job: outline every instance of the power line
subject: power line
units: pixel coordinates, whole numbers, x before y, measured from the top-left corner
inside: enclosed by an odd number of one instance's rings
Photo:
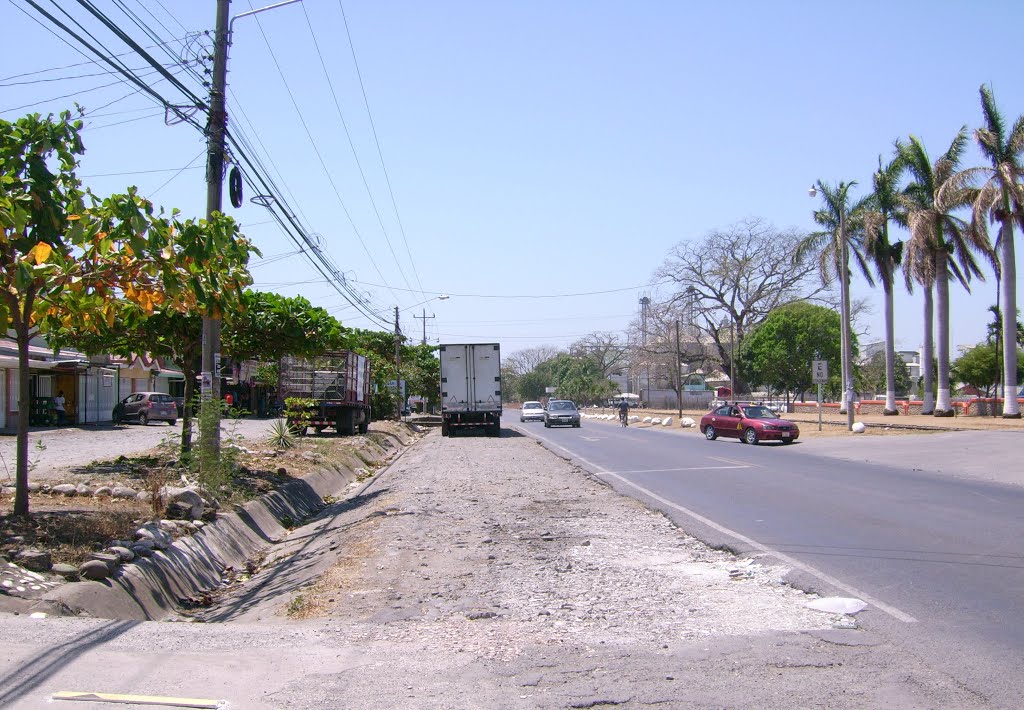
[[[368,182],[342,111],[341,107],[313,29],[312,23],[304,4],[302,7],[314,46],[319,58],[322,69],[330,90],[336,109],[364,187],[393,259],[406,286],[411,286],[392,245],[391,240],[369,186]]]
[[[409,249],[408,241],[400,215],[390,179],[383,156],[382,151],[370,108],[364,82],[361,73],[356,55],[352,38],[343,5],[342,0],[338,0],[338,2],[358,79],[377,151],[393,207],[407,253],[422,294],[422,285]]]
[[[382,281],[387,281],[369,250],[345,203],[335,182],[311,133],[302,111],[298,107],[297,101],[289,85],[274,51],[258,16],[255,18],[271,57],[277,68],[280,77],[310,144],[332,189],[365,253]],[[388,288],[398,298],[391,286],[385,284],[384,288]]]
[[[495,299],[529,299],[534,300],[555,299],[575,297],[583,297],[616,293],[654,287],[668,283],[670,279],[643,285],[596,291],[550,294],[489,294],[444,292],[450,296],[455,297]],[[354,283],[360,283],[366,286],[379,286],[376,284],[355,280]]]

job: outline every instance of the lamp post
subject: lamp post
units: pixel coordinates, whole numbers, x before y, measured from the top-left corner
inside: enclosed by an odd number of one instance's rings
[[[837,194],[840,198],[838,206],[839,218],[841,311],[841,348],[842,352],[841,375],[844,387],[844,402],[846,407],[848,430],[852,431],[854,422],[852,344],[850,307],[849,260],[849,252],[845,229],[846,192],[849,186],[841,184]],[[813,184],[808,190],[808,195],[812,198],[817,196],[817,185]]]

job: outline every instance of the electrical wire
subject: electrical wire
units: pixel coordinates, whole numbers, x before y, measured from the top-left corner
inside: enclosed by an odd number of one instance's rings
[[[339,6],[359,83],[377,151],[395,214],[405,246],[406,252],[412,266],[418,284],[422,293],[422,286],[409,247],[406,232],[399,211],[388,171],[385,164],[379,139],[373,119],[364,82],[362,77],[349,26],[342,1],[338,0]]]
[[[411,288],[409,281],[395,252],[388,233],[367,180],[366,175],[359,158],[332,81],[314,31],[312,23],[304,4],[302,8],[310,35],[333,100],[340,122],[346,137],[365,190],[392,257],[406,286]]]
[[[533,300],[556,299],[578,297],[584,297],[640,290],[670,283],[671,279],[664,280],[637,286],[595,291],[551,294],[488,294],[444,292],[444,295],[455,297],[494,299],[524,299]],[[352,281],[365,286],[380,287],[380,285],[357,280]]]
[[[355,223],[347,206],[344,201],[332,175],[328,168],[313,136],[282,69],[261,22],[257,14],[254,18],[260,30],[272,59],[278,71],[280,77],[310,144],[331,187],[353,231],[361,245],[367,257],[382,281],[386,280],[378,265],[374,259],[363,237]],[[390,286],[384,286],[394,293],[397,301],[397,295]]]

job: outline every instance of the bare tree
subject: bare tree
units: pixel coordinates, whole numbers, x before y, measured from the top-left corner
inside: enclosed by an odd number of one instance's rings
[[[746,333],[765,318],[774,308],[795,300],[815,298],[827,289],[814,278],[815,272],[793,262],[796,249],[804,235],[792,229],[780,230],[758,218],[749,218],[723,229],[710,231],[700,241],[681,241],[672,248],[663,264],[655,273],[656,279],[672,283],[673,292],[665,303],[670,307],[686,308],[696,330],[716,351],[723,370],[728,372],[734,383],[733,391],[743,391],[742,377],[732,369]]]
[[[605,377],[617,370],[626,364],[628,352],[626,344],[622,342],[618,334],[607,332],[593,332],[574,342],[569,349],[571,355],[578,356],[584,356],[589,358],[598,366]]]
[[[699,370],[707,370],[712,363],[717,363],[718,358],[709,351],[704,341],[708,339],[694,326],[692,313],[688,303],[673,298],[666,302],[652,300],[648,304],[646,318],[632,321],[629,328],[629,338],[631,345],[628,351],[628,360],[633,371],[649,371],[652,385],[659,389],[671,389],[681,396],[682,386],[692,374]]]
[[[521,376],[530,373],[539,365],[556,357],[564,351],[554,346],[544,345],[521,350],[504,357],[502,364],[504,369],[515,375]]]

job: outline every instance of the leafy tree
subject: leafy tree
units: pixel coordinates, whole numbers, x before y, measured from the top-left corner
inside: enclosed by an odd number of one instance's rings
[[[276,361],[287,355],[299,356],[316,355],[335,349],[340,349],[346,338],[345,330],[339,321],[322,308],[314,306],[303,296],[288,297],[274,293],[246,290],[242,295],[238,311],[225,314],[221,348],[237,360],[253,359],[267,361]]]
[[[894,354],[892,367],[893,375],[891,385],[889,381],[889,359],[885,352],[877,352],[865,363],[860,366],[858,372],[861,388],[866,391],[877,392],[884,390],[888,393],[890,387],[894,395],[893,402],[896,396],[905,396],[911,385],[909,371],[905,363],[899,354]]]
[[[853,365],[852,348],[847,346],[850,335],[848,326],[852,321],[849,283],[850,279],[850,264],[843,264],[842,254],[845,250],[854,260],[867,280],[873,283],[863,252],[864,219],[867,206],[867,198],[862,198],[850,204],[849,190],[857,182],[841,182],[834,187],[819,180],[816,184],[816,189],[822,195],[822,207],[814,212],[814,221],[825,229],[809,234],[800,244],[796,253],[796,261],[800,263],[812,256],[816,256],[823,285],[829,285],[834,277],[840,278],[841,288],[840,318],[841,352],[841,383],[850,383],[853,378]],[[848,412],[853,403],[846,398],[853,396],[852,391],[843,386],[843,408]]]
[[[804,270],[793,268],[793,256],[801,237],[793,230],[779,230],[759,219],[747,219],[721,230],[713,230],[699,240],[688,240],[677,243],[655,273],[656,280],[671,282],[674,291],[667,304],[670,308],[688,311],[675,316],[696,329],[698,340],[708,340],[717,353],[723,371],[728,371],[737,391],[742,391],[743,383],[739,373],[731,372],[731,343],[735,340],[736,350],[740,349],[749,329],[762,321],[775,308],[790,301],[816,296],[822,289],[814,286]]]
[[[992,252],[987,240],[979,231],[968,229],[965,221],[956,215],[957,210],[972,203],[978,190],[966,186],[967,174],[959,172],[960,161],[967,144],[967,130],[965,125],[956,135],[947,151],[932,164],[923,143],[915,136],[911,136],[908,144],[898,144],[913,180],[905,189],[905,203],[911,236],[906,248],[906,281],[909,289],[913,279],[925,287],[925,337],[923,362],[931,363],[931,290],[934,286],[936,324],[935,355],[938,365],[938,394],[933,413],[937,416],[953,416],[949,377],[949,279],[952,274],[967,290],[973,277],[985,278],[972,253],[977,251],[991,258]],[[930,386],[929,367],[924,372],[925,405],[922,410],[927,414]]]
[[[250,253],[258,251],[239,231],[232,217],[217,212],[208,220],[179,219],[175,211],[162,230],[169,240],[160,247],[166,269],[161,273],[160,287],[177,297],[161,299],[159,303],[140,303],[126,297],[112,298],[103,305],[106,318],[97,320],[90,312],[91,293],[71,289],[65,290],[54,301],[55,305],[44,325],[54,345],[71,345],[89,354],[109,352],[126,356],[140,352],[167,359],[179,367],[183,373],[185,389],[181,451],[187,454],[191,449],[194,390],[201,359],[203,314],[230,314],[228,322],[243,313],[242,288],[252,280],[246,268]],[[135,287],[128,285],[125,290],[125,296]]]
[[[894,159],[884,166],[880,155],[878,169],[873,176],[873,192],[869,195],[864,217],[865,225],[864,251],[866,259],[874,268],[883,287],[885,330],[885,350],[883,354],[885,373],[885,394],[886,402],[883,413],[887,415],[895,415],[900,412],[896,407],[897,375],[894,328],[894,272],[902,263],[903,242],[891,243],[889,237],[889,223],[894,220],[899,224],[906,225],[905,213],[901,205],[898,183],[904,170],[903,161],[898,150]]]
[[[435,406],[439,400],[440,361],[437,355],[437,346],[426,344],[415,344],[410,346],[404,346],[401,351],[402,367],[402,374],[407,383],[407,391],[411,394],[418,394],[426,398],[428,406]]]
[[[812,360],[828,360],[833,381],[831,389],[841,392],[841,354],[840,341],[837,335],[840,328],[840,316],[832,309],[805,302],[796,302],[776,308],[747,338],[739,354],[743,369],[752,384],[768,387],[786,393],[787,402],[791,395],[800,395],[812,386]]]
[[[980,93],[985,125],[975,131],[975,137],[983,155],[989,160],[991,166],[966,171],[965,179],[969,179],[977,172],[982,172],[986,180],[978,191],[973,204],[972,229],[979,234],[979,240],[987,241],[987,221],[998,221],[1000,226],[995,248],[999,255],[995,273],[1000,280],[1000,306],[1003,313],[1017,313],[1015,244],[1014,239],[1014,223],[1024,224],[1024,115],[1018,117],[1009,130],[997,106],[990,87],[981,86]],[[1013,332],[1004,332],[1002,336],[1004,396],[1003,417],[1018,419],[1021,415],[1016,394],[1020,380],[1017,365],[1018,352]]]
[[[605,377],[600,368],[593,360],[585,357],[576,357],[567,354],[563,354],[543,363],[534,371],[546,379],[549,386],[556,387],[556,398],[570,399],[578,403],[583,404],[605,400],[615,392],[614,385]]]
[[[994,392],[994,386],[1001,374],[1000,369],[1000,359],[1001,344],[991,343],[982,343],[967,351],[951,364],[951,375],[955,380],[984,391],[986,397],[992,396]],[[1024,357],[1018,357],[1017,381],[1024,376]],[[1018,356],[1022,354],[1018,347]]]
[[[30,115],[13,122],[0,120],[0,299],[0,327],[13,329],[19,352],[19,405],[15,515],[28,515],[28,431],[29,393],[28,341],[44,321],[61,323],[63,328],[89,330],[101,322],[112,328],[119,312],[113,302],[122,297],[148,314],[165,304],[183,310],[200,308],[210,291],[188,291],[186,284],[198,274],[211,269],[211,260],[223,257],[217,250],[223,244],[216,233],[190,249],[186,259],[178,259],[174,245],[174,224],[153,212],[152,205],[130,189],[124,194],[96,200],[86,209],[86,196],[76,175],[77,156],[85,151],[79,135],[81,124],[64,111],[59,118]],[[210,285],[212,292],[233,288],[235,275],[230,272]]]

